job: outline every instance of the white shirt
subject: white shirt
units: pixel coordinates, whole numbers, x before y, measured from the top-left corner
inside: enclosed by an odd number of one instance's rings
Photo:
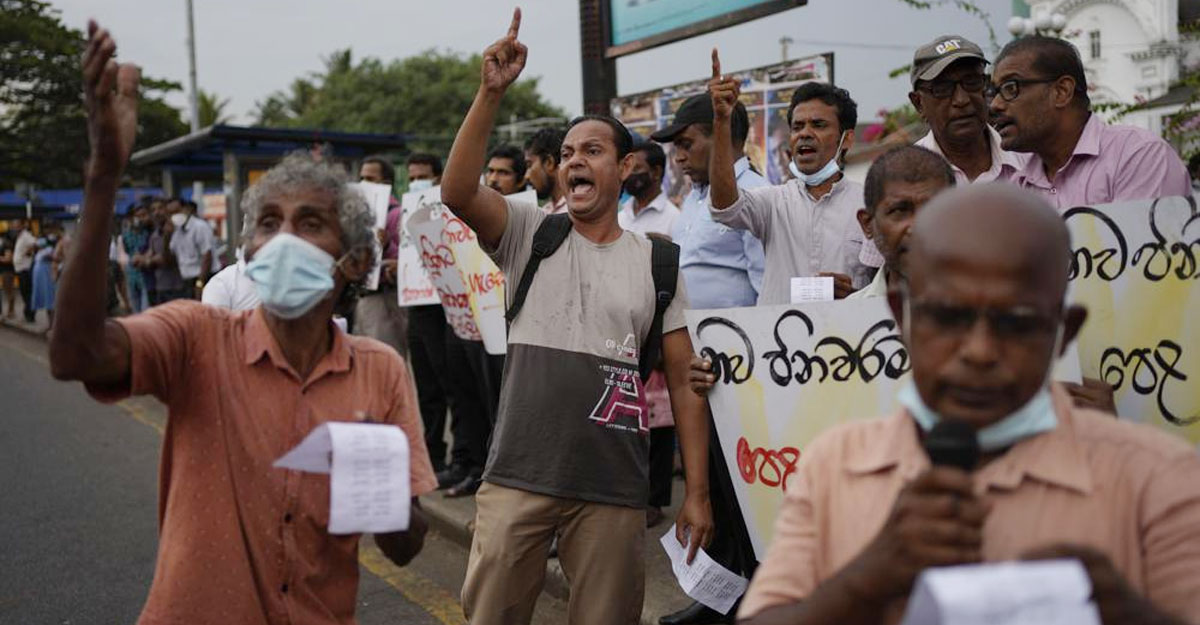
[[[31,270],[34,262],[34,256],[30,252],[35,248],[37,239],[27,230],[22,230],[15,243],[13,261],[14,269],[17,273]]]
[[[245,275],[245,262],[240,260],[236,263],[228,266],[214,275],[205,286],[202,293],[202,303],[209,305],[238,311],[256,308],[260,302],[254,283]]]
[[[862,299],[876,297],[882,297],[887,295],[888,287],[886,279],[886,268],[881,267],[877,272],[872,282],[865,287],[848,295],[845,299]]]
[[[170,242],[170,249],[175,256],[181,277],[186,281],[195,279],[201,275],[201,265],[204,253],[213,251],[212,246],[212,232],[208,225],[201,219],[194,217],[189,217],[183,226],[176,227]]]
[[[673,225],[680,212],[679,208],[670,201],[666,194],[660,192],[641,212],[635,214],[634,205],[636,198],[631,198],[622,205],[618,213],[618,221],[620,228],[644,235],[650,233],[655,233],[669,236]]]
[[[947,160],[959,186],[977,183],[982,183],[1011,180],[1017,172],[1023,168],[1028,156],[1003,150],[999,134],[989,125],[986,125],[991,153],[991,168],[981,174],[972,182],[964,172],[951,162]],[[914,144],[927,149],[945,158],[945,156],[931,131],[921,139]]]
[[[849,275],[856,286],[866,284],[869,269],[859,259],[864,237],[861,228],[855,228],[857,211],[864,206],[862,185],[845,179],[835,182],[830,193],[816,199],[801,181],[793,179],[781,185],[740,191],[737,201],[723,210],[709,207],[713,220],[732,228],[748,230],[763,243],[766,259],[762,290],[759,295],[758,305],[790,304],[790,282],[793,277],[816,276],[823,271]]]

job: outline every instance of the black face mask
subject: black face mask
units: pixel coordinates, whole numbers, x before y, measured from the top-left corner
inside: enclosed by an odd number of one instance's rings
[[[632,196],[639,197],[645,192],[650,189],[653,184],[649,173],[629,174],[624,183],[624,190]]]

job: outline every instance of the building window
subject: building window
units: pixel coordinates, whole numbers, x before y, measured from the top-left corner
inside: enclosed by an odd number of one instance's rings
[[[1101,56],[1101,49],[1100,30],[1094,30],[1089,32],[1090,56],[1091,59],[1099,59]]]

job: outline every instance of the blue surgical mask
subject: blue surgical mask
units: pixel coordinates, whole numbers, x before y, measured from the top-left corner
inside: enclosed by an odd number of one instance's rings
[[[279,233],[255,252],[253,260],[246,265],[246,276],[255,284],[258,295],[264,307],[277,317],[291,320],[303,316],[329,295],[334,287],[333,272],[336,262],[332,256],[312,243],[289,233]]]
[[[996,422],[977,431],[980,448],[983,452],[1000,451],[1028,438],[1055,429],[1057,420],[1049,387],[1054,362],[1061,350],[1063,328],[1060,324],[1057,330],[1051,363],[1047,370],[1046,378],[1039,389],[1023,406]],[[943,418],[925,403],[916,386],[915,380],[910,378],[898,394],[898,401],[913,417],[923,432],[928,432]],[[904,336],[906,344],[911,344],[908,334],[910,316],[907,297],[904,308]]]
[[[411,180],[408,185],[408,190],[412,192],[425,190],[433,187],[433,181],[429,179],[423,179],[421,180]]]
[[[819,186],[840,172],[841,168],[838,162],[845,136],[842,132],[837,149],[833,157],[818,171],[812,174],[806,174],[799,170],[794,160],[789,162],[789,169],[793,176],[802,182],[807,186]]]

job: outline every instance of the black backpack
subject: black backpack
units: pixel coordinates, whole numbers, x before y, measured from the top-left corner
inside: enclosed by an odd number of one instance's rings
[[[662,319],[675,294],[680,252],[678,245],[662,238],[650,237],[652,245],[651,266],[653,284],[656,295],[655,311],[649,333],[644,342],[639,361],[639,373],[643,382],[647,380],[658,361],[662,340]],[[506,313],[506,320],[510,326],[522,308],[536,272],[542,260],[552,255],[566,239],[573,226],[567,214],[556,214],[549,216],[540,224],[533,237],[531,256],[523,271],[511,304]]]

